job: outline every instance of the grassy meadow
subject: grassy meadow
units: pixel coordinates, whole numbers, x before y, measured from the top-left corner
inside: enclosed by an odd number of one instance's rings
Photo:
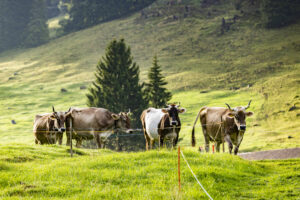
[[[153,56],[157,55],[168,83],[167,87],[173,94],[172,101],[180,102],[187,112],[181,115],[182,127],[180,145],[197,176],[214,199],[299,199],[300,194],[299,167],[299,159],[276,161],[248,161],[226,154],[200,154],[197,149],[190,147],[192,126],[200,108],[204,106],[225,106],[226,102],[233,107],[247,104],[251,98],[252,103],[249,109],[255,113],[253,117],[247,119],[247,130],[240,148],[241,152],[300,147],[300,109],[289,111],[292,106],[300,107],[300,22],[280,29],[269,30],[262,28],[255,16],[241,15],[230,1],[222,1],[222,5],[213,5],[209,7],[201,7],[198,1],[185,0],[182,5],[165,9],[166,0],[159,0],[144,11],[148,13],[160,11],[162,16],[143,18],[139,12],[125,18],[108,22],[57,38],[59,27],[58,20],[65,16],[49,20],[50,34],[52,40],[48,43],[32,49],[19,49],[0,53],[0,199],[198,199],[207,199],[183,160],[182,162],[182,191],[178,193],[177,176],[177,152],[169,150],[129,153],[120,153],[107,150],[91,150],[77,149],[74,158],[69,157],[68,148],[64,146],[35,146],[32,130],[34,116],[38,113],[51,112],[51,105],[55,106],[56,110],[65,111],[71,107],[86,107],[86,97],[87,89],[80,89],[81,85],[88,87],[94,79],[94,73],[98,60],[104,55],[106,46],[114,38],[123,38],[131,48],[134,59],[140,67],[141,81],[147,81],[147,72],[151,65]],[[219,34],[223,16],[229,22],[235,14],[241,16],[224,34]],[[202,132],[198,121],[196,131],[197,146],[204,146]],[[191,13],[185,18],[181,15],[186,1],[191,7]],[[60,92],[63,87],[68,92]],[[179,20],[172,19],[175,14]],[[17,124],[11,124],[13,119]]]
[[[0,145],[0,199],[7,199],[135,199],[208,199],[194,178],[183,160],[181,164],[181,191],[178,193],[177,164],[177,150],[171,151],[166,150],[135,153],[117,153],[106,150],[92,151],[78,150],[74,158],[68,157],[66,148],[57,146],[45,146],[41,147],[29,145]],[[215,199],[298,199],[300,194],[299,185],[299,159],[295,159],[283,161],[269,161],[253,162],[244,160],[236,156],[225,154],[200,154],[194,150],[183,149],[184,154],[198,178],[209,193]]]
[[[223,2],[222,6],[216,5],[204,9],[195,1],[187,1],[192,7],[190,16],[186,18],[181,17],[181,5],[165,10],[165,0],[160,0],[145,10],[149,13],[159,10],[164,14],[160,17],[151,17],[144,19],[137,13],[126,18],[105,23],[52,40],[48,43],[36,48],[14,50],[0,54],[0,133],[2,137],[1,143],[18,142],[32,144],[32,124],[35,113],[41,113],[50,112],[53,104],[57,110],[66,110],[71,106],[86,107],[86,90],[79,90],[80,86],[89,86],[94,77],[94,72],[97,62],[104,54],[106,46],[111,39],[123,37],[132,50],[133,59],[139,64],[141,71],[141,80],[146,81],[147,71],[151,65],[152,58],[156,53],[163,68],[164,75],[169,83],[167,87],[173,92],[173,101],[180,101],[185,108],[189,111],[181,117],[184,124],[182,135],[184,143],[189,143],[191,126],[198,111],[203,105],[214,106],[224,106],[225,102],[233,106],[245,105],[252,99],[251,109],[255,112],[255,116],[248,120],[250,125],[241,149],[248,150],[273,149],[299,146],[299,110],[287,111],[295,104],[300,104],[300,64],[299,60],[300,30],[300,24],[294,24],[284,28],[273,30],[267,30],[258,26],[255,18],[245,16],[240,18],[225,35],[220,35],[220,23],[223,16],[228,21],[234,15],[239,13],[230,2]],[[61,17],[49,20],[50,31],[54,31],[59,28],[58,21]],[[170,20],[171,15],[178,15],[179,20]],[[203,139],[198,128],[198,141]],[[60,92],[62,88],[68,89],[66,93]],[[10,120],[14,120],[18,123],[13,125]],[[205,90],[209,93],[199,93]],[[208,17],[207,12],[213,13]]]

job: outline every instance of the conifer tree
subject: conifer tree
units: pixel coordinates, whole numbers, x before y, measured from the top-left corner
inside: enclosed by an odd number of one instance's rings
[[[143,84],[139,84],[139,66],[132,59],[130,47],[127,47],[123,39],[119,40],[113,40],[108,46],[106,50],[106,55],[101,58],[96,68],[95,76],[96,80],[92,84],[87,95],[87,105],[91,107],[102,107],[116,113],[131,110],[132,114],[132,127],[135,127],[140,124],[139,117],[141,113],[147,106],[147,102],[143,94]]]
[[[164,87],[167,83],[165,79],[161,73],[161,67],[158,63],[157,56],[154,56],[153,61],[153,65],[150,69],[150,70],[148,74],[149,83],[146,85],[146,89],[145,90],[148,95],[148,99],[150,103],[150,105],[156,108],[164,107],[169,100],[170,100],[172,96],[170,92]]]

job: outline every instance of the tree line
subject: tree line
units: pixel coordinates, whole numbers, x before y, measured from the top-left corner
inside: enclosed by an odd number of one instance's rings
[[[116,0],[72,0],[72,6],[69,12],[70,16],[70,20],[64,20],[60,22],[63,26],[65,32],[69,32],[78,30],[86,28],[106,21],[111,20],[122,17],[122,16],[127,15],[141,9],[149,5],[156,0],[128,0],[124,1]]]
[[[45,0],[1,0],[0,3],[0,51],[8,50],[19,47],[34,47],[44,43],[49,40],[49,33],[47,24],[46,11],[46,7]]]
[[[69,13],[70,17],[68,20],[64,19],[60,23],[65,34],[71,32],[86,28],[103,22],[125,16],[142,9],[156,1],[154,0],[123,0],[125,1],[115,0],[32,0],[0,0],[0,52],[11,49],[20,47],[24,48],[33,47],[46,43],[49,39],[49,32],[47,24],[47,16],[49,16],[49,8],[47,11],[47,5],[58,5],[58,2],[67,2],[70,6]],[[285,26],[295,22],[300,19],[300,0],[235,0],[235,8],[240,9],[243,4],[258,5],[259,9],[258,11],[261,19],[261,23],[268,28],[277,28]],[[201,2],[209,5],[220,2],[220,0],[206,0]]]
[[[140,123],[139,117],[143,110],[150,106],[157,108],[160,108],[165,106],[171,98],[171,93],[165,88],[166,82],[156,56],[153,59],[153,65],[150,69],[148,75],[149,82],[145,83],[141,83],[139,76],[139,67],[133,60],[130,48],[125,43],[124,39],[119,40],[114,40],[110,42],[106,50],[106,54],[99,61],[96,67],[95,78],[91,85],[87,94],[87,105],[90,107],[101,107],[106,108],[116,113],[130,110],[132,113],[132,125],[137,127]]]

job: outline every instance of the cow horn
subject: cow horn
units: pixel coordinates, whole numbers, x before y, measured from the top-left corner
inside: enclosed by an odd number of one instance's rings
[[[248,104],[245,108],[245,110],[249,108],[252,101],[251,99]]]
[[[230,104],[225,103],[230,110],[232,110],[230,106],[228,105]]]
[[[52,106],[53,111],[55,114],[55,109],[53,105]]]
[[[178,107],[180,107],[180,104],[182,103],[178,102]]]

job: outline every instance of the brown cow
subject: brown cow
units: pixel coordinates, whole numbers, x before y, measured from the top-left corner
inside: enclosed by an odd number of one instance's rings
[[[253,112],[247,112],[246,109],[250,107],[251,99],[246,107],[240,106],[232,109],[227,103],[228,108],[216,107],[205,107],[201,108],[197,116],[193,127],[192,134],[192,146],[195,146],[196,143],[195,138],[195,126],[197,121],[200,115],[200,120],[205,141],[205,149],[207,153],[209,150],[209,141],[216,142],[216,149],[218,153],[220,150],[220,144],[226,141],[228,144],[230,154],[232,153],[233,145],[235,145],[234,154],[237,155],[239,147],[243,139],[244,134],[246,130],[246,117],[249,117],[253,115]]]
[[[80,147],[83,139],[89,140],[94,139],[96,140],[98,148],[101,148],[101,133],[106,134],[109,132],[113,133],[112,132],[117,129],[123,129],[130,130],[130,124],[129,113],[122,112],[118,114],[113,113],[103,108],[98,108],[93,107],[89,108],[72,108],[68,117],[66,121],[67,135],[67,145],[70,145],[70,118],[72,121],[72,138],[76,140],[76,147]]]
[[[35,116],[34,125],[33,131],[35,136],[35,143],[38,144],[54,144],[58,141],[60,145],[62,144],[63,134],[64,130],[65,132],[65,126],[64,128],[65,121],[68,111],[66,112],[56,112],[54,108],[55,107],[52,107],[53,111],[53,113],[51,113],[39,114]]]
[[[183,108],[179,108],[179,105],[172,104],[165,108],[161,109],[149,108],[142,113],[141,118],[145,138],[146,142],[146,151],[150,143],[150,149],[152,149],[155,140],[159,140],[160,144],[163,145],[165,139],[171,141],[172,147],[176,145],[178,141],[179,134],[181,127],[181,123],[179,117],[179,113],[184,113],[186,110]]]

